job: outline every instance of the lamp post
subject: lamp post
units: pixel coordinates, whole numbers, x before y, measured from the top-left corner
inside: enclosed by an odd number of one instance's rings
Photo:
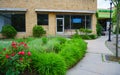
[[[112,19],[112,1],[110,1],[110,22],[108,31],[109,31],[108,41],[111,41],[111,31]]]

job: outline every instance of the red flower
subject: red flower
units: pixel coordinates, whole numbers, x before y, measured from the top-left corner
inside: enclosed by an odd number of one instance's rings
[[[21,55],[24,55],[26,53],[23,51],[22,50]]]
[[[20,42],[20,44],[26,44],[24,42]]]
[[[18,59],[21,61],[23,61],[23,58]]]
[[[24,42],[20,42],[18,46],[26,44]]]
[[[4,52],[6,49],[7,48],[3,48]]]
[[[19,55],[24,55],[26,53],[23,51],[18,52]]]
[[[10,57],[7,53],[6,56],[7,59]]]
[[[16,47],[17,43],[16,42],[12,42],[11,46],[14,48],[17,48],[17,45]]]
[[[28,56],[31,56],[31,52],[28,52]]]
[[[11,56],[15,56],[15,53],[12,53]]]
[[[19,54],[20,55],[21,55],[21,51],[17,53]]]
[[[24,44],[24,47],[27,48],[28,48],[27,44]]]

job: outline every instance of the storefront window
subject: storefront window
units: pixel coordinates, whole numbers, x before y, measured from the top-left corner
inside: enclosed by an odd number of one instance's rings
[[[2,30],[2,26],[7,25],[7,24],[11,25],[19,32],[25,32],[25,28],[26,30],[25,25],[25,14],[17,14],[13,13],[15,14],[7,13],[0,13],[0,32]]]
[[[37,14],[37,24],[40,25],[48,25],[48,14]]]
[[[86,18],[86,27],[87,29],[91,29],[91,15],[87,15]]]
[[[55,17],[60,18],[64,18],[64,28],[67,29],[77,29],[84,28],[91,29],[91,15],[58,15]]]
[[[71,18],[71,29],[76,29],[85,28],[85,17],[80,15],[72,15]]]

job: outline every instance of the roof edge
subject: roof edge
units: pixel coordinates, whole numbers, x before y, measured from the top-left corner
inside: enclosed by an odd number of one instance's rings
[[[61,10],[49,9],[35,9],[36,12],[61,12],[74,13],[92,13],[92,14],[97,12],[93,10]]]

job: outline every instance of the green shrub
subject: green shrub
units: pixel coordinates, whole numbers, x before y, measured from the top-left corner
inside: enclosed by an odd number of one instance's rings
[[[92,39],[88,36],[90,35],[81,35],[79,36],[83,39],[87,39],[85,40],[89,39],[87,40]]]
[[[32,61],[32,65],[40,75],[65,75],[66,71],[66,65],[63,59],[64,58],[60,58],[62,57],[58,55],[53,53],[39,54],[38,52],[34,52],[32,57],[33,63]]]
[[[102,27],[98,22],[96,26],[97,35],[100,36],[101,36],[102,32]]]
[[[11,25],[4,25],[2,28],[2,32],[1,30],[2,35],[6,37],[7,38],[14,38],[16,36],[17,32],[13,26]]]
[[[91,35],[80,35],[81,38],[86,40],[95,39],[97,38],[97,35],[93,34],[89,34]]]
[[[43,37],[40,39],[36,39],[32,41],[29,43],[30,49],[31,50],[37,50],[42,53],[47,52],[48,53],[52,52],[59,53],[57,52],[61,51],[61,46],[66,40],[66,38],[59,37],[55,38],[51,38]]]
[[[61,44],[59,43],[55,43],[53,49],[55,53],[59,53],[61,50]]]
[[[57,41],[61,42],[60,43],[60,44],[64,44],[67,40],[66,38],[60,37],[56,37]]]
[[[86,29],[85,32],[88,33],[92,33],[92,30],[90,29]]]
[[[21,38],[13,39],[17,42],[23,42],[27,43],[34,40],[36,38],[29,37],[27,38]]]
[[[42,37],[42,43],[45,44],[48,42],[48,38],[46,37]]]
[[[92,34],[88,36],[92,39],[96,39],[98,37],[96,36],[98,35]]]
[[[85,29],[84,28],[80,28],[79,32],[80,31],[81,32],[85,32]]]
[[[33,27],[33,36],[36,37],[40,37],[44,34],[46,34],[46,31],[42,28],[44,27],[40,26],[37,25]]]
[[[85,33],[92,33],[92,30],[90,29],[79,28],[81,29],[78,31]]]
[[[59,54],[63,57],[65,62],[66,62],[67,68],[69,68],[73,66],[81,59],[82,59],[86,51],[87,45],[86,44],[82,39],[78,38],[73,38],[75,39],[69,40],[62,46],[62,49],[60,53]]]

